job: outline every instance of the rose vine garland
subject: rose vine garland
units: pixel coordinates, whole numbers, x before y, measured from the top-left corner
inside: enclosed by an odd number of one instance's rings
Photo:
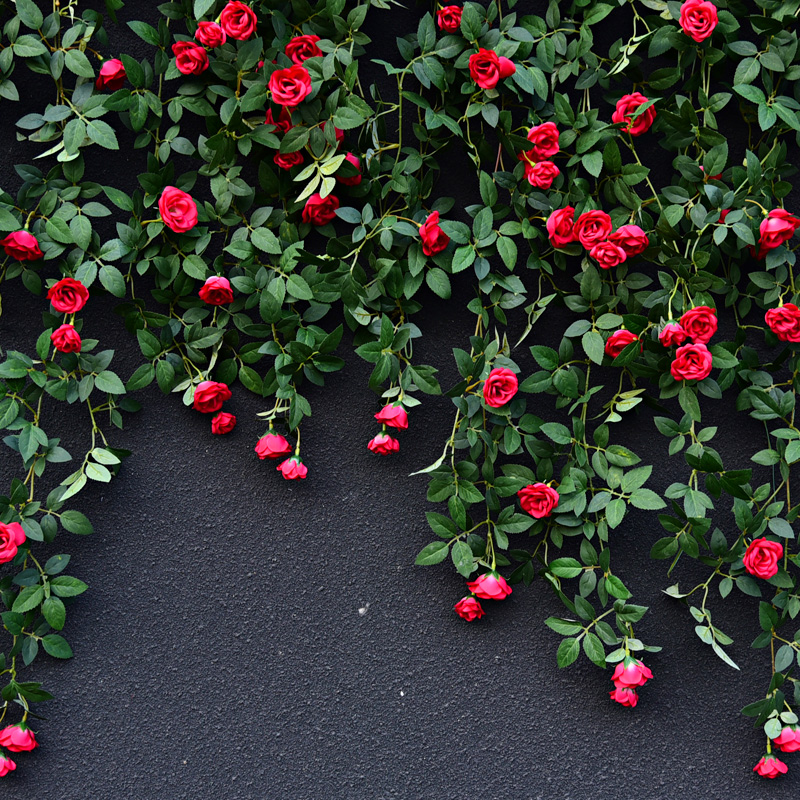
[[[440,457],[427,468],[432,541],[416,557],[422,566],[450,559],[468,587],[454,611],[468,622],[485,616],[483,600],[501,600],[538,576],[549,583],[565,610],[545,623],[562,638],[556,653],[560,668],[584,655],[600,667],[613,667],[611,699],[632,708],[652,673],[642,658],[661,649],[639,638],[645,612],[611,562],[611,544],[630,507],[655,512],[666,534],[651,545],[656,559],[697,560],[708,576],[692,589],[665,589],[687,605],[700,639],[733,668],[714,602],[736,589],[757,599],[762,633],[752,646],[769,649],[769,679],[763,694],[743,710],[766,734],[766,752],[753,769],[771,779],[788,769],[776,753],[800,750],[800,684],[793,673],[800,637],[790,629],[800,610],[792,467],[800,458],[795,406],[800,383],[800,298],[793,275],[798,217],[781,205],[793,187],[789,148],[800,143],[800,63],[795,25],[800,1],[549,0],[544,17],[515,9],[515,1],[445,6],[420,15],[418,29],[396,40],[400,58],[376,59],[363,28],[367,14],[385,14],[386,1],[178,0],[161,4],[158,24],[127,23],[150,50],[143,60],[114,52],[101,14],[65,0],[46,13],[35,0],[5,0],[0,55],[0,95],[7,106],[18,98],[14,75],[22,68],[56,84],[55,100],[16,121],[20,137],[42,147],[40,166],[18,165],[19,185],[0,194],[0,282],[19,281],[42,301],[43,332],[27,352],[2,352],[0,425],[23,466],[0,501],[3,625],[11,641],[0,662],[3,677],[0,776],[16,768],[10,755],[37,747],[31,719],[50,693],[23,675],[40,653],[67,659],[73,653],[63,634],[68,598],[84,593],[87,584],[64,573],[70,556],[36,557],[63,530],[88,535],[93,526],[70,502],[91,481],[110,482],[128,453],[111,445],[111,430],[140,405],[128,395],[153,383],[209,418],[212,435],[231,432],[238,420],[222,408],[234,391],[247,390],[266,400],[254,452],[289,480],[306,479],[314,457],[301,449],[300,427],[313,410],[306,392],[345,364],[337,354],[347,325],[359,357],[374,365],[368,384],[380,398],[369,450],[380,456],[395,454],[422,395],[442,393],[433,367],[415,359],[416,314],[431,293],[446,303],[454,280],[474,284],[474,333],[453,353],[461,380],[447,391],[456,411]],[[616,436],[615,425],[644,404],[656,409],[655,426],[685,463],[685,477],[660,495],[646,486],[654,471]],[[738,412],[764,424],[767,442],[749,464],[724,464],[702,412],[726,392],[735,393]],[[124,381],[111,367],[114,354],[86,335],[80,312],[100,292],[114,296],[145,361]],[[51,401],[85,405],[90,423],[86,451],[75,471],[47,485],[45,467],[73,459],[44,425]],[[83,160],[86,148],[117,150],[124,130],[142,167],[134,189],[95,183]],[[437,155],[451,144],[467,154],[475,168],[475,201],[462,210],[439,191]],[[557,349],[531,344],[538,370],[524,376],[514,357],[556,311],[573,315]],[[528,326],[516,345],[507,336],[509,317],[524,312]],[[741,146],[726,138],[731,121],[748,132]],[[602,49],[595,33],[627,31]],[[360,70],[366,63],[386,74],[371,84]],[[123,0],[105,0],[112,23]]]

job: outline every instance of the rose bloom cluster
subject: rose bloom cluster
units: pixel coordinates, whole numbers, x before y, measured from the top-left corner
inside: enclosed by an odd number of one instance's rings
[[[269,431],[259,439],[254,449],[260,460],[271,459],[282,459],[289,455],[289,458],[284,460],[277,466],[277,470],[283,475],[284,479],[289,480],[306,479],[308,470],[299,454],[299,449],[296,449],[292,456],[292,446],[284,436],[276,433],[270,426]]]
[[[685,312],[678,321],[669,320],[662,329],[658,339],[665,348],[678,346],[670,369],[672,376],[676,381],[693,380],[702,380],[710,374],[712,367],[712,355],[706,346],[717,330],[717,318],[715,309],[703,305],[692,308]]]
[[[0,747],[13,753],[30,752],[38,746],[34,733],[24,721],[19,723],[7,726],[0,731]],[[5,776],[16,769],[16,763],[0,748],[0,777]]]
[[[63,353],[81,352],[82,341],[79,333],[75,326],[75,314],[84,307],[89,298],[89,291],[81,282],[70,277],[65,277],[49,286],[47,296],[53,309],[57,312],[65,314],[65,319],[64,323],[51,332],[50,339],[55,349]]]
[[[792,753],[800,751],[800,730],[796,724],[782,726],[779,735],[772,740],[771,747],[785,753]],[[788,770],[787,765],[772,753],[766,753],[752,769],[762,777],[773,779],[782,774],[786,774]]]
[[[550,159],[559,152],[559,132],[557,126],[552,122],[546,122],[531,128],[528,132],[527,138],[533,145],[532,149],[522,152],[518,159],[524,163],[525,177],[532,186],[542,189],[549,189],[556,177],[560,174],[560,170]]]
[[[653,677],[652,671],[639,660],[626,655],[624,660],[616,665],[612,678],[614,689],[608,693],[615,702],[627,707],[635,707],[639,701],[637,689],[643,686]]]
[[[389,434],[386,428],[392,428],[396,430],[406,430],[408,426],[408,415],[401,402],[386,404],[374,417],[382,424],[381,432],[374,436],[367,444],[368,449],[375,454],[383,456],[399,452],[399,441]]]
[[[503,600],[512,593],[512,589],[504,578],[494,570],[480,575],[473,581],[467,583],[467,588],[471,594],[464,597],[455,604],[454,609],[459,616],[468,621],[479,619],[486,615],[478,599],[495,600]]]

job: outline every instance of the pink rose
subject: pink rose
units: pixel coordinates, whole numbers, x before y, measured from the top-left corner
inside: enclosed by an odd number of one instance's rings
[[[440,29],[447,33],[454,33],[459,30],[462,16],[462,10],[461,6],[452,5],[441,8],[437,13],[437,23]]]
[[[621,227],[609,235],[608,240],[622,248],[628,257],[632,257],[646,250],[649,245],[649,239],[645,232],[637,225],[633,224],[628,224]]]
[[[515,373],[507,368],[493,368],[484,382],[483,391],[483,398],[486,405],[495,408],[501,407],[512,400],[518,390],[518,379]]]
[[[659,340],[664,347],[669,347],[682,344],[688,337],[687,333],[678,322],[670,321],[663,328],[659,335]]]
[[[161,218],[166,226],[175,232],[180,233],[189,231],[197,224],[198,218],[197,204],[189,194],[173,186],[166,186],[163,191],[158,202],[158,206]]]
[[[520,160],[524,160],[525,164],[525,177],[532,186],[542,189],[548,189],[552,186],[553,181],[560,173],[559,169],[552,161],[540,161],[533,163],[529,160],[529,156],[534,151],[529,151],[520,155]]]
[[[595,244],[607,240],[612,232],[613,225],[610,217],[606,212],[599,210],[590,210],[581,214],[575,222],[573,230],[574,236],[589,251]]]
[[[625,95],[617,102],[615,111],[612,115],[612,122],[617,123],[626,123],[622,130],[633,136],[639,136],[646,132],[653,124],[656,114],[655,107],[651,106],[643,112],[634,121],[630,120],[640,107],[649,102],[648,98],[637,91],[632,94]]]
[[[294,456],[281,463],[276,469],[282,473],[284,479],[288,480],[305,479],[308,471],[306,466],[302,462],[299,456]]]
[[[479,602],[475,597],[467,596],[458,601],[454,607],[457,614],[467,621],[472,621],[480,618],[486,614]]]
[[[315,35],[300,35],[292,38],[287,44],[285,48],[285,53],[292,61],[296,65],[300,65],[309,58],[316,57],[322,57],[323,53],[316,43],[320,40],[320,37]]]
[[[539,161],[551,158],[559,152],[559,132],[555,123],[549,121],[533,127],[528,131],[527,138],[534,146],[532,151],[533,155],[533,160]]]
[[[420,227],[419,231],[422,242],[424,256],[431,256],[446,249],[450,241],[450,237],[446,235],[439,225],[439,211],[432,211],[425,221]]]
[[[312,91],[311,76],[305,67],[295,65],[289,68],[274,71],[270,77],[268,87],[272,94],[272,98],[275,103],[282,106],[291,108],[300,104]]]
[[[111,59],[104,62],[101,67],[95,84],[97,89],[107,88],[111,91],[116,91],[122,88],[126,77],[125,67],[120,59]]]
[[[713,3],[706,0],[687,0],[681,5],[679,21],[683,32],[699,44],[710,36],[718,23],[717,9]]]
[[[626,657],[623,662],[618,663],[612,676],[612,680],[617,688],[635,688],[644,686],[648,680],[653,679],[653,675],[650,669],[643,664],[640,660],[630,657]]]
[[[753,540],[747,549],[743,558],[743,564],[747,572],[755,576],[766,580],[777,574],[779,561],[784,555],[783,544],[762,537]]]
[[[195,33],[195,39],[205,46],[213,49],[222,45],[226,42],[227,36],[225,32],[218,23],[210,21],[199,21],[197,29]]]
[[[486,573],[482,574],[473,581],[467,583],[467,589],[479,598],[484,599],[502,600],[512,593],[512,589],[501,575],[494,571]]]
[[[230,432],[235,428],[237,421],[235,415],[227,412],[218,412],[212,419],[211,424],[212,434],[222,435]]]
[[[18,547],[25,542],[26,536],[22,527],[19,523],[0,523],[0,563],[6,563],[14,559],[17,555]]]
[[[323,199],[319,193],[314,193],[307,200],[302,213],[302,218],[303,222],[310,223],[316,226],[322,226],[332,221],[335,217],[335,211],[339,208],[340,202],[332,193]]]
[[[495,51],[482,48],[477,53],[470,56],[469,61],[470,77],[482,89],[494,89],[499,81],[512,75],[516,70],[515,65],[507,58],[498,56]]]
[[[635,707],[638,702],[638,694],[635,689],[627,688],[616,688],[609,693],[610,697],[618,703],[627,707]]]
[[[712,355],[704,343],[684,344],[677,349],[674,360],[671,365],[670,371],[675,381],[688,380],[701,380],[707,377],[711,373],[712,365]]]
[[[63,324],[54,330],[50,337],[52,343],[56,350],[65,353],[80,352],[82,344],[81,337],[72,324]]]
[[[623,248],[608,240],[595,244],[590,250],[589,255],[597,261],[599,266],[604,269],[610,269],[617,266],[625,261],[627,257],[626,252]]]
[[[360,159],[352,153],[348,152],[345,158],[345,161],[358,170],[358,174],[351,176],[344,176],[336,175],[336,180],[344,185],[351,186],[359,185],[362,181],[361,166]]]
[[[231,303],[234,298],[230,282],[227,278],[220,276],[213,276],[208,278],[198,292],[199,296],[206,304],[218,306]]]
[[[604,352],[612,358],[616,358],[628,345],[638,340],[638,336],[629,330],[621,329],[611,334],[605,344]]]
[[[257,21],[255,13],[245,4],[237,0],[233,0],[224,7],[219,19],[220,24],[225,33],[233,39],[242,40],[247,40],[255,33]]]
[[[76,313],[84,307],[89,297],[89,291],[81,282],[67,276],[54,284],[48,290],[47,297],[56,311],[63,313]]]
[[[367,446],[369,450],[378,455],[388,455],[399,452],[400,446],[399,441],[395,439],[386,433],[380,433],[368,442]]]
[[[276,153],[273,158],[274,163],[282,169],[287,170],[304,163],[304,158],[301,151],[294,151],[294,152],[282,154],[283,153]]]
[[[800,220],[783,209],[772,209],[760,224],[760,231],[759,248],[756,257],[761,260],[769,250],[775,249],[790,239],[800,224]]]
[[[550,515],[559,502],[560,497],[558,492],[553,488],[541,482],[538,482],[522,488],[517,493],[522,509],[532,516],[537,519],[541,519]]]
[[[12,752],[23,752],[33,750],[38,744],[35,739],[34,733],[25,723],[21,722],[14,725],[10,725],[0,731],[0,746],[4,747]]]
[[[177,68],[182,74],[189,75],[198,75],[205,71],[209,66],[209,59],[206,51],[202,46],[189,41],[180,41],[172,45],[172,51],[176,58],[176,64]]]
[[[273,459],[285,456],[292,452],[292,447],[285,437],[279,434],[269,433],[259,439],[255,447],[255,451],[261,461],[267,458]]]
[[[782,752],[797,752],[800,748],[800,731],[794,726],[784,726],[779,736],[772,741],[773,745]]]
[[[766,323],[780,341],[792,342],[796,343],[800,342],[800,309],[795,304],[787,303],[776,308],[767,310],[765,317]]]
[[[562,209],[557,210],[551,213],[546,223],[546,227],[549,236],[550,242],[554,248],[562,248],[575,240],[574,227],[574,214],[575,210],[572,206],[567,206]]]
[[[6,775],[10,772],[16,769],[16,765],[14,761],[4,754],[0,754],[0,777],[4,777]]]
[[[194,409],[204,413],[213,413],[219,411],[224,401],[228,400],[232,395],[230,388],[224,383],[220,382],[206,380],[199,383],[195,390],[193,402]]]
[[[399,430],[406,430],[408,427],[408,417],[406,411],[402,405],[388,404],[374,415],[375,419],[387,426],[395,428]]]
[[[687,335],[697,343],[707,344],[713,336],[717,329],[718,324],[715,310],[707,306],[697,306],[685,312],[681,317],[679,321],[682,328],[686,331]]]
[[[762,777],[773,779],[779,775],[787,773],[788,769],[787,765],[775,756],[771,754],[765,754],[752,770]]]
[[[43,254],[34,235],[25,230],[20,230],[9,234],[0,241],[0,246],[2,246],[6,254],[18,261],[22,261],[27,260],[32,261],[40,259]]]

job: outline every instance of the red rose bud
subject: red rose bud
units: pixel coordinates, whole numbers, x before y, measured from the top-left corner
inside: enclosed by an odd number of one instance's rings
[[[120,59],[111,59],[104,62],[101,67],[95,84],[97,89],[107,88],[111,91],[116,91],[122,88],[126,78],[126,74],[124,66]]]
[[[522,488],[517,492],[522,509],[535,518],[540,519],[549,516],[558,503],[560,498],[559,493],[553,488],[543,483],[539,482]]]
[[[220,25],[215,22],[209,21],[199,21],[197,29],[195,33],[195,39],[205,46],[213,49],[222,45],[227,41],[227,35]]]
[[[399,404],[387,404],[383,409],[374,415],[375,419],[387,426],[395,428],[399,430],[406,430],[408,427],[408,418],[406,410]]]
[[[788,303],[779,307],[768,310],[765,315],[765,322],[780,341],[800,343],[800,309],[794,304]]]
[[[339,200],[333,195],[329,195],[323,199],[319,193],[314,193],[307,200],[302,213],[302,218],[303,222],[312,224],[316,226],[322,226],[332,221],[335,217],[335,211],[339,208],[340,204]]]
[[[289,68],[277,70],[270,76],[268,87],[272,95],[272,100],[277,104],[285,107],[292,108],[300,104],[312,91],[311,77],[307,69],[301,66],[295,65]]]
[[[25,542],[26,536],[23,529],[19,523],[0,523],[0,563],[6,563],[14,559],[17,555],[18,547]]]
[[[659,340],[664,347],[669,347],[682,344],[688,337],[687,332],[683,329],[679,323],[672,321],[666,324],[659,335]]]
[[[633,224],[628,224],[622,226],[608,236],[608,240],[622,248],[628,257],[632,257],[646,250],[649,245],[649,239],[645,232],[637,225]]]
[[[613,226],[610,216],[606,212],[599,210],[590,210],[581,214],[575,222],[573,230],[574,236],[587,250],[591,249],[594,245],[607,240],[612,232]]]
[[[277,470],[281,472],[284,478],[288,480],[305,479],[308,471],[306,466],[300,460],[298,456],[292,456],[277,467]]]
[[[618,689],[643,687],[647,681],[653,678],[652,671],[639,660],[631,657],[626,657],[623,662],[618,663],[612,676],[612,680]]]
[[[218,306],[231,303],[234,298],[230,282],[227,278],[219,276],[213,276],[208,278],[198,292],[199,296],[206,304]]]
[[[784,726],[779,736],[774,739],[772,743],[777,749],[783,752],[797,752],[800,748],[800,730],[795,726]]]
[[[771,754],[765,754],[753,769],[759,775],[766,778],[773,779],[788,772],[788,766],[775,756]]]
[[[296,152],[281,154],[283,153],[276,153],[273,158],[275,164],[282,169],[287,170],[304,163],[304,157],[300,151],[294,151]]]
[[[528,131],[527,138],[534,146],[531,152],[533,153],[533,160],[539,161],[551,158],[559,152],[559,132],[555,123],[549,121],[533,127]]]
[[[16,765],[14,761],[10,758],[4,754],[0,754],[0,777],[4,777],[6,775],[10,772],[16,769]]]
[[[502,600],[512,593],[512,589],[501,575],[495,571],[480,575],[475,581],[467,583],[467,589],[479,598],[483,599]]]
[[[35,739],[34,733],[25,723],[21,722],[14,725],[10,725],[0,731],[0,746],[4,747],[12,752],[23,752],[32,750],[39,745]]]
[[[287,44],[285,48],[285,53],[292,61],[296,65],[300,65],[309,58],[316,57],[322,57],[323,53],[316,44],[321,38],[315,35],[300,35],[292,38]]]
[[[610,697],[618,703],[627,707],[635,707],[638,702],[638,694],[635,689],[627,688],[616,688],[609,693]]]
[[[344,185],[353,186],[358,185],[362,182],[361,163],[359,158],[353,154],[348,152],[346,156],[345,161],[358,170],[358,174],[351,176],[344,176],[336,175],[336,180]]]
[[[495,51],[482,48],[468,59],[471,79],[482,89],[494,89],[500,80],[509,77],[516,71],[515,65],[507,58],[498,56]]]
[[[181,41],[172,45],[172,51],[176,58],[176,65],[178,70],[185,75],[198,75],[205,71],[209,66],[209,59],[206,51],[202,46],[189,41]]]
[[[369,450],[378,455],[384,456],[399,452],[400,446],[399,441],[395,439],[386,433],[381,433],[376,435],[373,439],[368,442],[367,446]]]
[[[273,459],[285,456],[292,452],[292,447],[285,437],[279,434],[269,433],[259,439],[255,447],[255,452],[261,460],[268,458]]]
[[[180,233],[186,232],[194,227],[198,220],[198,213],[196,203],[189,194],[173,186],[166,186],[159,199],[158,206],[161,218],[166,226],[175,232]]]
[[[678,348],[675,355],[675,359],[671,365],[671,374],[676,381],[687,380],[703,380],[711,373],[712,365],[712,356],[705,344],[700,343],[696,344],[687,344]]]
[[[440,29],[447,33],[456,33],[460,28],[462,13],[462,7],[454,5],[450,5],[442,8],[437,13],[437,23]]]
[[[646,132],[653,124],[656,114],[655,108],[651,106],[632,121],[633,117],[639,108],[649,102],[648,98],[638,92],[624,96],[617,102],[615,111],[612,115],[612,123],[626,123],[621,130],[628,133],[632,136],[639,136]]]
[[[267,109],[265,123],[275,126],[279,130],[285,133],[293,127],[291,120],[291,112],[286,107],[282,107],[280,113],[278,121],[274,120],[272,109]]]
[[[695,42],[699,43],[710,37],[718,22],[717,9],[713,3],[706,0],[687,0],[680,6],[680,13],[679,22],[684,33],[692,38]]]
[[[84,307],[89,297],[89,290],[79,281],[73,278],[65,277],[54,284],[48,290],[47,297],[56,311],[63,313],[76,313]]]
[[[747,572],[754,576],[767,580],[778,573],[778,563],[783,556],[784,552],[782,543],[772,541],[762,537],[753,540],[747,549],[743,558],[743,564]]]
[[[220,382],[206,380],[199,383],[195,390],[193,402],[194,409],[204,413],[213,413],[219,411],[224,401],[228,400],[232,395],[230,388],[224,383]]]
[[[611,334],[605,344],[605,353],[611,357],[616,358],[626,346],[638,340],[637,335],[627,329],[622,329]]]
[[[569,205],[564,208],[552,212],[546,222],[546,226],[551,245],[556,249],[564,247],[575,240],[574,225],[574,215],[575,209]]]
[[[422,242],[423,253],[427,256],[431,256],[446,249],[450,241],[450,237],[446,235],[439,225],[439,211],[434,211],[429,214],[426,220],[420,227],[419,231]]]
[[[607,240],[596,244],[590,249],[589,255],[598,262],[598,265],[603,269],[610,269],[617,266],[625,261],[627,257],[625,250],[621,247]]]
[[[230,432],[235,428],[237,421],[235,415],[225,412],[218,412],[212,419],[211,424],[212,434],[224,435]]]
[[[800,220],[792,215],[784,209],[773,209],[762,221],[760,225],[759,249],[756,257],[761,260],[769,250],[776,249],[791,238],[796,230],[800,225]]]
[[[34,235],[25,230],[21,230],[9,234],[0,241],[0,247],[1,245],[7,255],[19,261],[32,261],[40,259],[43,254],[39,246],[38,241]]]
[[[679,321],[682,328],[686,331],[687,335],[697,343],[707,344],[713,336],[717,329],[718,322],[715,310],[707,306],[698,306],[685,312],[681,317]]]
[[[467,621],[472,621],[480,618],[485,615],[483,608],[475,597],[467,596],[458,601],[454,607],[457,614]]]
[[[508,368],[493,368],[484,382],[483,391],[483,398],[486,405],[497,409],[509,402],[516,394],[518,390],[518,380],[516,374]]]
[[[50,338],[52,343],[56,350],[65,353],[80,352],[82,343],[80,336],[72,324],[64,324],[52,332]]]
[[[223,10],[219,19],[221,27],[229,37],[239,40],[247,40],[255,33],[257,21],[256,14],[245,4],[236,0],[231,0]]]

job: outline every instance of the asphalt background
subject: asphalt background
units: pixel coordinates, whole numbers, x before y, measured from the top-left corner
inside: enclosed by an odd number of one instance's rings
[[[286,482],[251,450],[262,430],[255,414],[263,406],[239,386],[226,407],[240,418],[232,435],[213,437],[207,419],[152,387],[138,395],[144,406],[111,441],[133,451],[117,480],[84,490],[76,503],[95,523],[91,538],[61,534],[52,551],[73,554],[69,572],[88,582],[90,590],[70,605],[65,632],[76,654],[68,663],[41,656],[27,674],[57,695],[36,727],[41,748],[19,756],[17,772],[0,783],[0,797],[64,800],[142,798],[267,798],[340,800],[502,798],[785,798],[800,788],[796,759],[787,755],[790,775],[768,784],[750,771],[762,753],[763,737],[737,710],[762,696],[769,677],[768,653],[748,648],[759,630],[755,601],[736,593],[718,606],[715,622],[736,640],[730,652],[743,671],[727,668],[696,638],[688,610],[660,592],[670,583],[664,562],[651,562],[647,552],[662,532],[653,514],[633,512],[613,535],[614,568],[651,611],[636,628],[642,638],[665,649],[646,660],[656,674],[633,711],[609,700],[610,675],[582,659],[566,671],[554,666],[559,637],[542,624],[546,615],[563,613],[559,602],[539,579],[501,603],[486,602],[487,617],[468,625],[451,611],[463,592],[463,581],[450,567],[413,567],[415,553],[433,538],[424,519],[426,478],[406,476],[437,458],[453,417],[449,400],[430,397],[414,412],[397,457],[381,459],[366,452],[378,403],[366,386],[370,366],[347,351],[346,370],[330,377],[327,389],[309,391],[315,416],[303,425],[303,450],[310,476],[303,482]],[[471,332],[469,279],[463,273],[450,303],[430,301],[417,320],[425,335],[417,349],[422,361],[440,366],[443,386],[456,382],[451,353]],[[30,163],[41,147],[15,141],[14,121],[50,95],[48,80],[16,71],[22,102],[5,105],[0,127],[2,189],[16,192],[14,162]],[[750,453],[765,446],[761,425],[733,413],[733,397],[704,405],[705,423],[720,425],[719,448],[730,468],[747,467]],[[646,409],[618,427],[618,438],[658,467],[649,485],[659,491],[686,474],[681,458],[669,458]],[[116,368],[126,379],[139,363],[136,345],[113,310],[114,300],[97,293],[83,312],[86,334],[117,350]],[[15,283],[3,287],[2,347],[32,350],[46,304]],[[87,177],[132,188],[143,155],[124,146],[118,154],[93,148],[87,160]],[[369,12],[374,56],[394,53],[394,36],[415,29],[418,9]],[[80,411],[52,404],[42,425],[78,455],[88,429]],[[472,172],[468,163],[453,154],[440,190],[468,203]],[[124,27],[112,27],[109,54],[148,52]],[[119,20],[156,18],[155,3],[129,2]],[[5,447],[0,455],[4,486],[19,469]],[[537,329],[535,342],[557,344],[561,324]],[[699,574],[690,567],[677,575],[686,586]],[[57,481],[73,468],[60,464],[50,472]],[[522,352],[519,362],[530,372],[534,363]],[[723,513],[719,523],[730,533],[732,524]]]

